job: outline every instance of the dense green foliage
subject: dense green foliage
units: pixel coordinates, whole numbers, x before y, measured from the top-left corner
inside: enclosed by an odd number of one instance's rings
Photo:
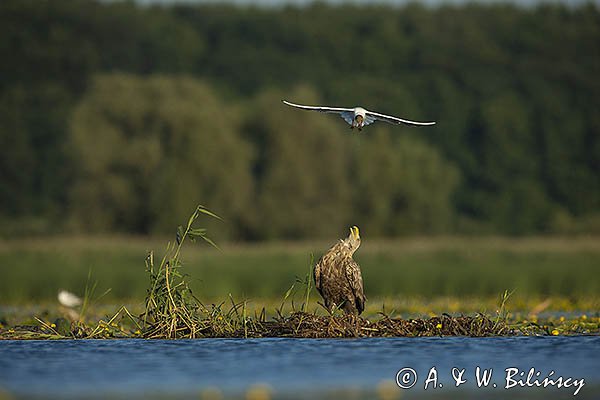
[[[348,224],[363,226],[372,236],[446,232],[496,232],[509,234],[600,230],[600,51],[600,11],[593,5],[570,8],[557,5],[523,9],[507,5],[471,5],[428,8],[413,4],[402,7],[313,5],[305,8],[262,8],[206,5],[195,6],[143,7],[121,2],[8,0],[0,3],[0,228],[3,234],[72,230],[146,232],[169,231],[200,202],[224,217],[217,238],[265,239],[340,235]],[[352,136],[341,119],[288,109],[279,102],[282,97],[299,102],[362,106],[407,118],[439,121],[433,129],[372,125],[361,136]]]
[[[174,229],[174,221],[183,221],[194,206],[195,199],[202,199],[208,204],[217,204],[220,213],[234,219],[240,216],[249,199],[251,185],[250,162],[251,148],[239,139],[236,133],[236,121],[232,118],[213,118],[220,113],[228,114],[228,107],[217,99],[211,89],[189,78],[175,78],[153,77],[145,79],[126,75],[96,76],[91,87],[74,111],[70,132],[70,151],[79,170],[70,195],[73,222],[93,230],[166,231]]]

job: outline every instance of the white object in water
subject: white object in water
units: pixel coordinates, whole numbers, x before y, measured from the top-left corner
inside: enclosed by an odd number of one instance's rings
[[[83,300],[74,294],[65,290],[60,290],[58,294],[58,300],[60,304],[66,307],[70,308],[74,308],[81,305]]]

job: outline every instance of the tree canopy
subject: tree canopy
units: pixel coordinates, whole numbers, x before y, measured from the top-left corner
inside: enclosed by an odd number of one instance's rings
[[[298,238],[338,234],[345,224],[361,224],[377,235],[470,232],[515,234],[600,231],[600,53],[600,11],[593,4],[574,7],[543,4],[529,9],[506,4],[427,7],[412,3],[403,7],[313,4],[305,7],[260,8],[225,5],[138,6],[131,2],[5,0],[0,7],[0,234],[77,230],[145,233],[170,231],[199,202],[214,210],[226,219],[219,229],[224,236],[240,239]],[[423,129],[375,125],[352,137],[346,125],[335,117],[288,109],[279,102],[284,97],[297,102],[363,107],[416,120],[437,120],[437,126]]]

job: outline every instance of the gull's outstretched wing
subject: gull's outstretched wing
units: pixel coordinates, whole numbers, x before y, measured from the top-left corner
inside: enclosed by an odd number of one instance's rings
[[[285,100],[282,100],[283,103],[290,106],[302,109],[327,113],[334,113],[353,112],[353,108],[347,108],[329,107],[315,106],[311,106],[301,105],[289,102]]]
[[[352,110],[348,111],[344,111],[340,113],[341,117],[350,125],[352,125],[354,117],[354,111]]]
[[[368,113],[367,113],[364,120],[364,124],[365,126],[369,125],[373,123],[378,119],[372,115],[371,115]]]
[[[393,124],[405,124],[423,126],[429,125],[433,125],[437,122],[420,122],[407,120],[399,118],[378,113],[370,111],[367,111],[366,116],[366,121],[368,121],[370,117],[386,122]]]

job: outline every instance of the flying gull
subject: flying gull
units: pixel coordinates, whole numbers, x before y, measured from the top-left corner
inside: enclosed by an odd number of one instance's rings
[[[420,122],[403,119],[367,110],[361,107],[347,108],[301,105],[282,100],[284,104],[301,109],[329,113],[335,113],[340,114],[343,119],[349,124],[351,129],[356,127],[360,131],[364,126],[369,125],[378,120],[397,125],[402,124],[421,126],[434,125],[436,122]]]

